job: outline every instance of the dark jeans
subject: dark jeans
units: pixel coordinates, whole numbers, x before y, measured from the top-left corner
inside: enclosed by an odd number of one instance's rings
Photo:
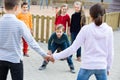
[[[60,48],[62,50],[66,49],[68,46],[66,43],[61,44],[57,44],[53,42],[52,45],[52,49],[51,50],[53,54],[57,48]],[[73,66],[72,58],[71,57],[73,56],[69,56],[68,58],[67,56],[67,62],[70,68],[70,69],[74,69],[74,64]],[[46,65],[45,66],[48,64],[45,60],[42,65]],[[59,54],[59,53],[58,52],[58,54]]]
[[[7,80],[8,71],[10,70],[11,75],[12,79],[13,80],[23,80],[23,62],[22,61],[19,63],[13,63],[6,61],[1,61],[0,59],[0,80]]]
[[[71,43],[73,43],[73,42],[77,36],[78,33],[74,32],[71,32]],[[76,57],[81,57],[81,46],[77,51]],[[78,43],[78,45],[79,45],[79,44]]]

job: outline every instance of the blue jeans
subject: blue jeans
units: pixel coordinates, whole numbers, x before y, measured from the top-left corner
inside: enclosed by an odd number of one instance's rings
[[[52,44],[52,48],[51,49],[52,53],[53,53],[59,48],[62,50],[66,49],[68,47],[67,43],[57,44],[53,42]],[[74,67],[71,56],[67,57],[67,62],[70,68],[70,69],[74,69]],[[47,65],[47,64],[44,60],[43,65]],[[58,52],[58,54],[59,54],[59,53]]]
[[[90,76],[94,74],[96,78],[96,80],[107,80],[107,71],[104,69],[95,70],[83,69],[81,68],[78,74],[77,79],[78,80],[89,80]]]
[[[30,4],[31,0],[28,0],[28,10],[30,10]]]
[[[43,4],[43,0],[40,0],[40,8]],[[48,7],[48,0],[46,0],[46,6]],[[44,0],[44,1],[45,1],[45,0]]]
[[[72,44],[75,39],[78,33],[74,32],[71,32],[71,42]],[[81,46],[77,51],[76,57],[81,57]]]

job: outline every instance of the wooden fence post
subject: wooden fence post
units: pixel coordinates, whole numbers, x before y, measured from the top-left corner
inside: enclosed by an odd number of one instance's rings
[[[40,18],[38,14],[36,17],[36,39],[35,37],[36,41],[39,41],[39,18]]]
[[[52,17],[52,32],[56,31],[55,30],[55,17]]]
[[[48,42],[50,31],[50,17],[48,15],[47,17],[46,20],[47,18],[46,25],[46,42]]]
[[[118,17],[118,29],[120,26],[120,13],[118,12],[117,11]]]
[[[45,18],[42,14],[41,19],[41,42],[44,42],[44,26],[45,28],[44,24],[45,20],[44,22]]]

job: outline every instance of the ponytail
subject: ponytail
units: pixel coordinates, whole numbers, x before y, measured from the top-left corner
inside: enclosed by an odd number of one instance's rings
[[[90,15],[92,18],[94,22],[97,26],[100,26],[102,24],[103,20],[103,18],[102,20],[104,13],[105,15],[105,10],[102,6],[101,4],[97,4],[93,5],[90,9]]]
[[[98,26],[100,26],[102,23],[102,16],[100,14],[98,17],[94,19],[95,24]]]

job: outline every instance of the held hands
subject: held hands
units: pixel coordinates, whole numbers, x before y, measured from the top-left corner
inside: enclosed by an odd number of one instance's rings
[[[49,49],[47,55],[48,53],[49,57],[48,60],[52,62],[54,62],[55,61],[52,55],[52,51],[50,50]]]
[[[45,57],[44,58],[45,61],[48,62],[50,61],[54,63],[55,61],[52,55],[52,53],[47,53],[49,54]]]
[[[55,62],[55,58],[54,60],[53,55],[49,55],[51,56],[47,59],[50,61],[54,63]]]

